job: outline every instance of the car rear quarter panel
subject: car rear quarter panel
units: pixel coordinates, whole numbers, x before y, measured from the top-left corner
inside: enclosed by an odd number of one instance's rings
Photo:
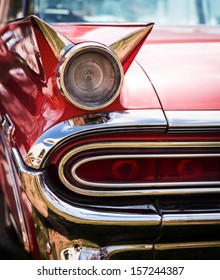
[[[13,138],[23,157],[26,155],[32,145],[40,136],[44,132],[52,126],[64,120],[87,113],[88,111],[75,107],[65,100],[60,92],[56,83],[56,74],[58,62],[40,30],[35,26],[29,18],[5,25],[0,28],[0,38],[1,42],[0,63],[2,74],[0,77],[0,86],[1,92],[4,96],[1,101],[0,108],[1,115],[8,113],[15,127]],[[161,107],[159,101],[151,84],[145,73],[136,62],[130,68],[125,77],[125,82],[120,95],[114,103],[100,111],[118,111],[128,109],[155,109]],[[127,33],[134,29],[124,27],[115,38]],[[78,29],[74,27],[71,34]],[[74,35],[74,40],[77,40],[78,32],[76,38]],[[66,26],[66,31],[70,28]],[[99,28],[94,27],[94,30]],[[91,39],[90,36],[87,40]],[[136,78],[137,74],[139,78]]]

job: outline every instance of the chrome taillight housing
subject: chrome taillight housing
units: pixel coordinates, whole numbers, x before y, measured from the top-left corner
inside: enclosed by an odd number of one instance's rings
[[[149,193],[153,194],[158,193],[173,193],[183,191],[197,192],[202,187],[218,186],[220,182],[220,175],[219,171],[220,161],[220,155],[214,151],[203,153],[193,147],[193,144],[189,142],[187,144],[192,146],[187,148],[183,143],[173,142],[174,143],[156,142],[112,142],[110,143],[101,143],[85,145],[69,151],[60,160],[58,164],[58,175],[61,181],[66,187],[74,192],[90,196],[110,196],[135,195],[141,195]]]
[[[73,104],[80,108],[88,110],[95,110],[103,108],[109,105],[116,99],[120,92],[123,81],[123,69],[120,61],[115,53],[111,49],[104,45],[97,43],[80,43],[75,45],[66,52],[62,58],[58,70],[57,80],[59,88],[65,97]]]

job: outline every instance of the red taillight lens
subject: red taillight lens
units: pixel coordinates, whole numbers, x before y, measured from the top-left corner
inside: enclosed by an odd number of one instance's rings
[[[132,180],[137,177],[138,168],[137,164],[135,160],[116,160],[113,165],[112,167],[112,171],[113,177],[117,180]]]
[[[193,179],[200,178],[202,174],[201,175],[202,169],[203,164],[198,160],[192,159],[182,159],[184,160],[180,160],[177,166],[177,174],[181,177],[179,178],[188,179]]]
[[[88,161],[78,166],[75,170],[75,176],[86,182],[107,183],[111,184],[118,183],[143,183],[178,182],[220,180],[220,159],[218,158],[177,158],[139,158],[101,159]]]
[[[203,158],[198,157],[199,158],[182,158],[160,159],[159,162],[159,166],[160,166],[159,170],[161,180],[166,181],[186,182],[189,181],[215,181],[220,179],[220,158],[208,158],[210,157]]]
[[[155,172],[155,159],[141,159],[135,158],[137,159],[107,159],[92,161],[87,162],[79,166],[76,170],[76,176],[85,181],[91,182],[104,183],[110,183],[137,182],[141,183],[143,180],[148,181],[153,179],[152,174],[156,173]]]

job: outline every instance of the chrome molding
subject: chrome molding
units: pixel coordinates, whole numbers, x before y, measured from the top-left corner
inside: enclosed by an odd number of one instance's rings
[[[10,178],[12,186],[12,188],[15,200],[16,207],[20,224],[21,228],[21,232],[23,244],[26,251],[29,252],[30,252],[30,247],[27,230],[21,202],[20,199],[18,188],[15,177],[14,172],[13,165],[12,167],[11,157],[8,150],[5,138],[2,132],[0,130],[0,137],[2,141],[4,150],[8,165]],[[15,229],[17,232],[17,227]]]
[[[103,223],[101,224],[134,225],[159,225],[161,221],[160,216],[155,214],[145,214],[147,215],[139,214],[113,213],[90,210],[73,206],[60,199],[56,194],[52,192],[45,182],[46,182],[43,171],[36,171],[27,167],[23,162],[17,149],[13,148],[13,157],[15,161],[17,168],[18,173],[24,188],[29,199],[37,210],[45,217],[49,216],[48,215],[48,209],[52,209],[51,210],[67,220],[72,221],[77,223],[96,224]]]
[[[160,183],[162,184],[158,187],[162,187],[163,188],[146,189],[142,189],[126,190],[110,191],[106,190],[106,191],[85,190],[80,188],[74,187],[75,192],[83,195],[101,197],[108,197],[106,196],[113,197],[134,196],[142,196],[149,195],[147,196],[168,195],[176,195],[197,194],[209,194],[220,193],[220,190],[219,183],[213,182],[212,188],[208,187],[210,185],[208,184],[203,182],[201,183],[199,182],[199,187],[195,187],[198,186],[198,182],[196,182],[196,184],[191,183],[189,188],[188,183],[179,183],[181,184],[175,183],[171,186],[174,187],[178,187],[175,189],[169,188],[171,184],[165,183]]]
[[[173,243],[155,244],[154,246],[155,250],[161,251],[168,250],[184,249],[201,248],[219,247],[220,247],[220,241],[200,241],[198,242],[185,242]]]
[[[174,133],[177,132],[181,132],[186,131],[198,133],[199,132],[219,132],[220,130],[220,111],[216,111],[215,110],[211,111],[165,111],[166,118],[168,122],[169,133],[170,132]]]
[[[76,243],[73,247],[63,249],[60,253],[60,259],[63,260],[106,260],[111,259],[111,256],[115,255],[113,254],[129,251],[129,252],[134,251],[148,251],[153,249],[153,245],[149,244],[140,244],[126,245],[106,246],[108,247],[95,248],[78,245],[77,247]]]
[[[88,135],[90,136],[96,133],[116,132],[119,130],[120,132],[140,130],[145,131],[165,131],[167,124],[162,110],[158,109],[154,110],[131,110],[114,112],[89,114],[81,116],[62,122],[47,130],[33,145],[24,160],[26,165],[35,169],[39,169],[46,166],[45,160],[50,156],[54,149],[59,147],[67,140],[73,139],[82,135]]]
[[[185,213],[183,214],[167,214],[163,215],[162,221],[162,225],[165,226],[176,226],[195,225],[203,225],[220,224],[220,213]]]
[[[174,226],[178,227],[178,228],[182,226],[195,226],[200,225],[198,226],[213,225],[220,225],[220,212],[209,213],[205,212],[207,213],[193,213],[171,214],[164,214],[162,217],[162,222],[161,227]],[[197,248],[216,247],[220,247],[220,241],[198,241],[193,242],[182,242],[174,243],[154,244],[155,249],[160,251],[165,250],[188,249]]]
[[[131,245],[111,246],[100,248],[94,248],[80,247],[82,246],[63,249],[60,253],[60,259],[63,260],[106,260],[111,259],[111,256],[117,253],[128,251],[147,251],[152,250],[163,251],[167,250],[190,249],[194,249],[216,247],[220,247],[220,241],[202,241],[200,242],[188,242],[170,243],[158,244],[150,245],[152,244],[140,245]]]
[[[12,135],[14,128],[14,126],[11,120],[7,114],[5,116],[4,114],[1,121],[2,123],[2,128],[5,134],[7,139],[9,142],[10,144],[12,140]]]

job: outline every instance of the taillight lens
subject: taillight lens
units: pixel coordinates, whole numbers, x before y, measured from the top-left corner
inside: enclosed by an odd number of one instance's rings
[[[208,171],[207,168],[209,167],[204,163],[203,163],[196,159],[183,159],[178,162],[177,169],[177,174],[178,174],[180,178],[187,179],[193,179],[201,177],[202,173],[202,172],[204,173]],[[202,169],[202,168],[205,169],[203,168],[207,169],[203,171]]]
[[[140,183],[144,181],[152,181],[153,179],[152,175],[155,174],[155,160],[153,159],[146,161],[146,159],[106,159],[104,160],[90,161],[83,164],[78,167],[75,172],[75,176],[85,181],[91,182],[104,183],[115,183],[132,182],[136,182]],[[72,172],[74,177],[74,172]]]
[[[66,177],[81,181],[95,183],[107,183],[111,184],[130,183],[143,183],[178,182],[220,180],[220,158],[144,158],[121,158],[119,159],[108,159],[90,160],[78,165],[77,168],[69,165],[70,169],[65,171],[65,174],[70,174]]]
[[[136,161],[134,160],[118,160],[114,162],[112,166],[112,173],[113,177],[117,180],[131,180],[137,177],[138,170],[138,166]]]

